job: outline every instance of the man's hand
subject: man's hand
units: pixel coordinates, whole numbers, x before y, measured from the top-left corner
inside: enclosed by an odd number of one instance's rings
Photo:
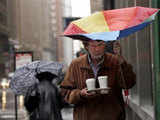
[[[93,97],[97,95],[96,94],[95,92],[88,93],[86,88],[85,88],[81,90],[80,95],[83,97],[87,97],[85,98],[89,97]]]

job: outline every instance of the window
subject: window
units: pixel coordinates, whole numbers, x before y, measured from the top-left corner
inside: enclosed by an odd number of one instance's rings
[[[5,26],[7,26],[7,16],[1,13],[0,14],[0,24],[1,24]]]

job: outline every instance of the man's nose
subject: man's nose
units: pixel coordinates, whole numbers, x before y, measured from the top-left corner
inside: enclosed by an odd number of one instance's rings
[[[95,49],[96,51],[99,50],[99,46],[96,46]]]

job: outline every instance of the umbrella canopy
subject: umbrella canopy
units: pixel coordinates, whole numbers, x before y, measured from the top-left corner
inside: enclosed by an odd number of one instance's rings
[[[13,76],[11,77],[10,86],[11,90],[17,95],[26,95],[27,92],[29,88],[33,87],[35,84],[39,82],[40,81],[36,78],[36,74],[38,73],[45,72],[49,72],[60,78],[60,76],[62,73],[63,64],[61,64],[57,62],[41,61],[35,61],[33,62],[28,64],[24,66],[19,68],[15,71]]]
[[[108,41],[117,40],[123,37],[130,35],[130,34],[142,29],[152,22],[155,18],[156,14],[158,13],[159,9],[142,7],[129,7],[131,8],[126,8],[110,10],[103,11],[95,13],[90,16],[71,22],[64,32],[64,36],[70,37],[74,39],[87,40],[101,40]]]

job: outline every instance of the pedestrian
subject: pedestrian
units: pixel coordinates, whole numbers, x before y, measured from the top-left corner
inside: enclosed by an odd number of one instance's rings
[[[113,46],[115,42],[116,41],[107,41],[106,44],[107,44],[105,50],[105,52],[108,52],[114,54],[113,47]]]
[[[42,72],[38,74],[37,73],[36,78],[38,78],[39,82],[40,83],[36,84],[29,89],[26,96],[25,97],[24,104],[29,115],[29,119],[32,120],[62,120],[61,111],[61,110],[63,106],[63,102],[61,98],[61,96],[56,85],[52,84],[52,80],[57,76],[49,72]]]
[[[110,53],[105,53],[106,43],[103,41],[98,40],[94,41],[90,40],[90,41],[83,42],[84,47],[87,51],[88,53],[87,54],[77,58],[72,61],[69,67],[63,82],[61,84],[61,93],[66,101],[72,104],[74,104],[74,111],[73,116],[74,120],[125,120],[125,115],[124,106],[125,106],[122,93],[122,89],[127,89],[131,88],[135,85],[136,81],[136,76],[134,72],[132,71],[132,67],[131,65],[127,63],[125,59],[119,55],[115,55]],[[105,75],[109,76],[108,77],[108,85],[111,89],[108,94],[102,94],[94,92],[91,93],[87,92],[86,85],[86,79],[90,78],[94,78],[97,80],[98,76],[103,76]],[[99,85],[98,82],[97,82],[96,83],[98,89]]]
[[[121,46],[119,42],[115,41],[113,44],[113,50],[114,54],[121,55]]]

